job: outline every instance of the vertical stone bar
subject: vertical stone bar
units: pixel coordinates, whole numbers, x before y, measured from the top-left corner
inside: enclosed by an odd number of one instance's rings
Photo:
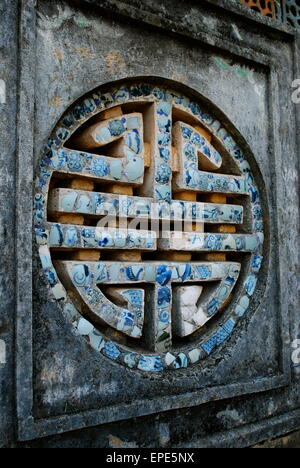
[[[148,182],[140,190],[140,194],[153,197],[154,202],[163,202],[170,203],[172,194],[172,137],[171,133],[172,123],[172,105],[165,101],[161,101],[150,106],[146,112],[144,119],[145,140],[151,143],[151,157],[152,163],[148,173],[149,175]]]
[[[146,345],[150,352],[164,353],[171,349],[172,343],[172,327],[171,323],[172,303],[172,291],[171,282],[169,285],[156,283],[148,292],[146,296],[145,307],[145,325],[144,329]],[[155,268],[160,279],[164,274],[169,274],[168,269],[164,266],[156,266]],[[165,272],[161,272],[163,268]]]
[[[171,347],[172,343],[172,328],[171,324],[172,302],[172,287],[166,285],[162,286],[157,284],[155,288],[154,302],[155,308],[153,316],[154,316],[154,351],[161,353],[168,351]],[[158,267],[158,272],[161,267]]]

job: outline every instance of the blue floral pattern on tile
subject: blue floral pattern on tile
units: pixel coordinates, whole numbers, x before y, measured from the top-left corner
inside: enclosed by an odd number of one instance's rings
[[[164,286],[167,284],[168,284],[172,277],[172,270],[171,270],[166,266],[164,265],[162,265],[158,267],[157,272],[157,277],[156,279],[159,284],[163,286]]]
[[[138,369],[143,371],[150,372],[159,372],[163,370],[163,366],[162,361],[160,356],[144,356],[142,355],[139,362],[138,367]]]
[[[85,165],[85,162],[83,158],[80,153],[75,152],[71,152],[68,157],[67,160],[67,165],[70,171],[79,172],[81,172],[83,169]]]
[[[119,136],[124,133],[126,129],[125,130],[124,122],[121,120],[115,120],[109,123],[109,129],[112,136]]]
[[[244,284],[245,291],[250,295],[248,296],[252,296],[254,292],[256,285],[257,281],[257,277],[255,274],[251,274],[247,279]]]
[[[99,158],[93,161],[93,172],[96,176],[100,177],[104,177],[110,174],[110,168],[108,164],[105,160],[104,158]]]
[[[117,360],[119,357],[121,353],[120,351],[114,343],[110,342],[108,342],[104,347],[102,353],[103,351],[103,354],[110,358],[114,360]]]
[[[158,289],[158,296],[157,303],[159,307],[166,305],[168,305],[171,301],[171,292],[169,288],[167,287],[163,287]]]
[[[157,171],[156,180],[159,183],[163,184],[167,184],[170,180],[172,173],[172,171],[170,167],[166,165],[161,165],[158,169]]]

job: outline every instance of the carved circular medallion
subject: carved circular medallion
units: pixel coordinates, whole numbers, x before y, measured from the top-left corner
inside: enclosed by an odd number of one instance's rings
[[[231,337],[239,319],[247,312],[256,286],[261,265],[264,234],[261,201],[252,170],[242,151],[221,123],[201,108],[201,103],[166,87],[144,82],[117,85],[110,89],[101,88],[78,102],[64,115],[48,141],[40,162],[34,209],[34,224],[42,267],[57,300],[78,334],[85,338],[93,348],[109,358],[133,369],[150,372],[184,368],[200,362]]]

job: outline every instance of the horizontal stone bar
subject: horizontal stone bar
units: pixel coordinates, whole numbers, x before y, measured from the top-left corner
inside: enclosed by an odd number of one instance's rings
[[[169,286],[162,287],[158,284],[156,284],[153,292],[149,298],[148,304],[146,306],[148,310],[152,311],[150,320],[148,320],[148,325],[145,331],[145,336],[146,342],[150,350],[159,353],[164,353],[170,350],[172,346],[172,288]]]
[[[179,284],[189,282],[201,282],[220,281],[230,273],[231,269],[235,270],[240,268],[240,264],[236,262],[191,262],[187,263],[181,262],[150,261],[135,263],[137,262],[84,261],[83,264],[86,265],[89,277],[89,284],[94,286],[102,284],[126,284],[135,283],[158,284],[162,286],[173,283]],[[73,265],[79,263],[72,260],[64,260],[59,262],[69,269]]]
[[[144,180],[144,168],[145,170],[143,143],[141,139],[141,145],[139,149],[139,153],[135,153],[130,149],[126,150],[124,157],[113,157],[84,152],[65,148],[58,150],[52,150],[44,162],[53,170],[57,170],[62,177],[65,174],[83,177],[89,177],[91,180],[98,181],[120,183],[129,183],[133,185],[141,185]]]
[[[90,227],[58,224],[52,223],[48,223],[47,228],[49,235],[49,248],[77,249],[122,249],[129,250],[134,249],[143,251],[144,250],[156,251],[157,241],[155,232],[138,230],[133,230],[110,228]]]
[[[263,243],[264,238],[263,233],[249,234],[227,234],[179,232],[172,232],[168,233],[165,233],[164,238],[158,239],[158,250],[165,250],[186,251],[195,252],[219,251],[224,252],[231,251],[238,252],[254,252],[258,251]]]
[[[86,128],[73,142],[79,147],[83,147],[89,149],[100,147],[110,144],[122,138],[124,138],[126,146],[131,147],[132,143],[133,132],[139,131],[140,135],[143,135],[143,119],[141,113],[134,113],[117,117],[113,117],[106,121],[100,122]]]
[[[206,223],[219,224],[227,223],[234,224],[241,224],[243,221],[243,207],[238,205],[211,203],[191,202],[175,200],[170,203],[154,203],[152,199],[148,198],[102,193],[75,190],[63,188],[59,188],[52,191],[49,202],[49,211],[56,214],[67,213],[82,214],[96,216],[104,216],[108,214],[115,215],[121,217],[155,219],[162,219],[198,221]]]
[[[203,172],[193,168],[186,168],[182,174],[176,178],[174,186],[176,190],[180,191],[184,190],[187,191],[189,190],[201,193],[220,193],[228,195],[249,195],[249,192],[246,180],[243,176],[235,176],[224,174],[218,174]]]
[[[115,328],[135,337],[141,336],[145,305],[148,310],[152,309],[152,318],[148,324],[146,339],[151,349],[160,352],[166,352],[171,345],[172,336],[171,321],[172,303],[175,335],[183,337],[187,336],[203,326],[224,306],[234,287],[239,276],[241,264],[234,262],[207,263],[203,262],[181,263],[172,263],[152,262],[148,263],[92,262],[56,261],[56,267],[69,286],[75,288],[80,295],[90,307],[91,312]],[[149,295],[147,304],[145,304],[145,297],[143,289],[122,288],[122,284],[130,283],[153,283],[155,287],[153,300]],[[125,298],[128,305],[128,312],[111,302],[102,291],[100,287],[108,284],[119,286],[110,288],[112,298]],[[204,287],[194,283],[216,282],[215,287],[210,290],[210,294],[201,295]],[[128,319],[124,322],[124,316],[129,319],[129,327],[123,328]],[[173,294],[177,300],[172,301]],[[193,281],[193,285],[187,284]]]

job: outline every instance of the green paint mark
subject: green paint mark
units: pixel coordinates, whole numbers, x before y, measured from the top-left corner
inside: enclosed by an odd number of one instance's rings
[[[74,21],[76,25],[82,28],[86,28],[91,26],[90,22],[83,17],[77,17],[79,18],[74,17]]]
[[[223,60],[219,58],[215,57],[214,59],[217,64],[218,65],[223,68],[226,69],[230,69],[231,67]]]
[[[238,65],[231,65],[229,64],[225,61],[224,60],[217,57],[214,58],[214,59],[217,65],[222,68],[226,70],[234,70],[235,72],[235,73],[244,78],[248,78],[248,74],[245,69],[242,68],[237,66]]]
[[[235,68],[236,73],[242,77],[246,78],[248,77],[248,73],[243,69],[238,67]]]

